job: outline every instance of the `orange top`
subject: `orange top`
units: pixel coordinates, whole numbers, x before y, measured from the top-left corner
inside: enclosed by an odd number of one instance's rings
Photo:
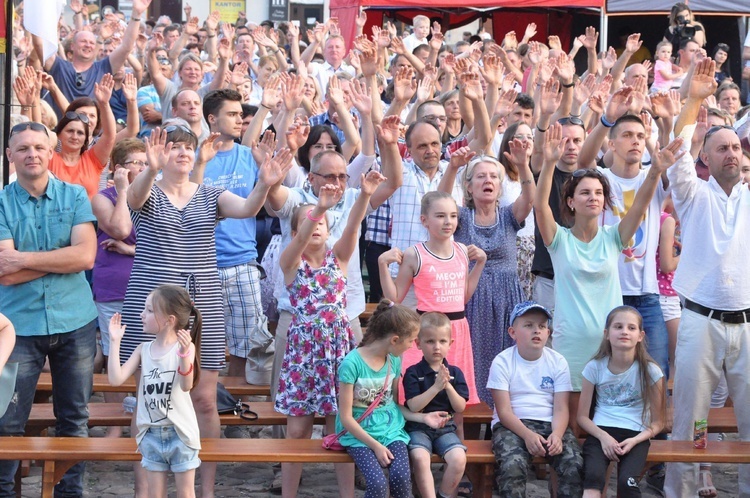
[[[69,166],[65,164],[60,153],[54,151],[49,166],[49,170],[59,179],[66,182],[84,186],[88,195],[90,201],[98,191],[101,174],[106,165],[101,163],[92,149],[88,149],[82,155],[77,165],[73,166]]]

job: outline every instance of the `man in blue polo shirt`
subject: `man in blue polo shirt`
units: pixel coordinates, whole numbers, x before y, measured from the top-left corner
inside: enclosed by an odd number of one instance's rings
[[[5,415],[0,420],[0,436],[23,436],[33,401],[39,375],[48,357],[53,383],[53,400],[56,417],[56,436],[88,437],[88,402],[91,395],[96,341],[96,311],[90,289],[83,272],[93,267],[96,251],[95,219],[84,188],[49,177],[48,166],[52,153],[46,128],[39,123],[25,122],[12,128],[9,140],[8,159],[16,165],[17,180],[0,192],[0,301],[3,311],[15,326],[17,339],[10,361],[19,363],[14,395]],[[55,497],[82,496],[84,463],[72,467],[55,487]],[[19,461],[0,461],[0,497],[15,496],[13,480]]]
[[[250,384],[269,385],[274,354],[273,339],[267,328],[267,320],[261,305],[260,281],[263,273],[257,262],[256,224],[255,218],[240,219],[226,219],[220,222],[216,230],[217,262],[222,283],[227,343],[230,355],[229,364],[229,376],[244,376]],[[250,148],[238,144],[233,141],[241,136],[242,122],[242,97],[238,91],[222,89],[208,93],[203,102],[203,113],[212,133],[218,133],[218,150],[205,166],[203,184],[223,187],[244,198],[248,196],[257,182],[258,166]],[[193,181],[197,181],[195,174],[201,170],[198,164],[198,171],[193,171]],[[214,147],[213,143],[207,142],[203,147]],[[204,150],[198,157],[206,157]]]

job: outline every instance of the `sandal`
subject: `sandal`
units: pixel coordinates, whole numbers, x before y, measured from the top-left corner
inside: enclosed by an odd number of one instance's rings
[[[712,478],[712,474],[710,469],[702,469],[699,473],[699,482],[701,485],[697,491],[699,497],[709,498],[713,498],[718,496],[718,492],[713,484]]]
[[[460,482],[457,491],[457,497],[462,498],[471,498],[473,495],[473,487],[471,482],[467,479]]]

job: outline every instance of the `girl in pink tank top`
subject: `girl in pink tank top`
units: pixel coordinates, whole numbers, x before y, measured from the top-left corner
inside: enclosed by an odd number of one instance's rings
[[[429,192],[423,197],[421,205],[421,220],[429,234],[429,239],[402,252],[396,247],[379,256],[379,267],[384,296],[400,304],[413,284],[418,304],[416,310],[420,313],[435,311],[445,313],[451,321],[453,343],[447,356],[448,363],[459,367],[465,375],[470,394],[468,404],[479,404],[475,382],[473,358],[469,328],[464,312],[465,306],[475,290],[486,260],[486,254],[476,246],[467,246],[453,241],[452,237],[457,227],[458,211],[456,203],[449,194],[441,192]],[[403,371],[422,360],[422,352],[414,345],[402,355],[402,367]],[[400,264],[398,275],[394,281],[389,272],[390,263]],[[473,268],[469,269],[469,261],[475,261]],[[399,392],[399,400],[403,404],[403,394]]]

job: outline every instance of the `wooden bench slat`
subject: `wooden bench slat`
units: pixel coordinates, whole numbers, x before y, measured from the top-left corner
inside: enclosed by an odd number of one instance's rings
[[[228,376],[224,377],[219,377],[219,381],[226,387],[229,392],[237,396],[266,396],[270,395],[270,386],[264,385],[253,385],[247,384],[244,378],[236,376]],[[93,392],[135,392],[135,380],[132,376],[125,383],[120,386],[111,386],[108,381],[106,374],[94,374],[93,385]],[[37,393],[52,393],[52,387],[51,374],[43,371],[37,383]]]
[[[54,485],[67,468],[80,461],[138,461],[141,457],[136,451],[135,439],[130,438],[0,438],[0,459],[31,459],[44,461],[44,476],[42,486],[42,498],[52,497]],[[256,439],[250,444],[241,439],[203,439],[200,459],[209,462],[330,463],[352,462],[347,453],[323,450],[320,440]],[[651,442],[647,461],[652,462],[675,462],[750,463],[750,442],[723,441],[710,443],[707,449],[695,449],[691,441],[665,441],[657,440]],[[494,458],[491,441],[466,441],[467,451],[467,470],[475,479],[475,496],[488,498],[492,496],[492,486],[491,482],[494,466]],[[434,454],[433,462],[440,461]]]
[[[249,402],[250,409],[258,414],[258,419],[254,421],[245,420],[233,414],[220,415],[221,425],[286,425],[288,417],[275,411],[272,402]],[[124,412],[120,403],[89,403],[89,426],[126,426],[130,424],[132,414]],[[32,408],[27,427],[27,435],[37,435],[42,428],[50,427],[55,425],[55,420],[52,403],[34,403]],[[723,432],[732,433],[737,432],[737,426],[733,408],[710,409],[708,420],[708,424],[710,432]],[[469,406],[464,413],[464,424],[471,425],[489,423],[492,418],[492,413],[489,407],[483,404]],[[324,417],[315,417],[315,424],[325,424]]]

